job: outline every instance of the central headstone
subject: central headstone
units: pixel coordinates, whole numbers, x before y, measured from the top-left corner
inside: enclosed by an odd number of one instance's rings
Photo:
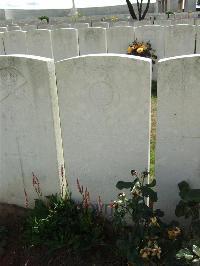
[[[78,198],[78,192],[75,179],[79,178],[81,183],[90,191],[92,200],[95,201],[99,195],[106,204],[116,198],[117,193],[115,186],[118,180],[130,180],[130,169],[144,170],[149,167],[150,114],[151,82],[151,61],[147,59],[124,55],[104,54],[96,55],[83,56],[66,60],[56,63],[56,71],[60,111],[64,152],[69,188],[72,192],[72,197]]]

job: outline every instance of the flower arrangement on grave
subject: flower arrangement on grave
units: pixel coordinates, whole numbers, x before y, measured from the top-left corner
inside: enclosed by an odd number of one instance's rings
[[[130,44],[127,50],[127,54],[132,55],[144,57],[152,59],[153,64],[155,64],[155,59],[156,61],[157,57],[155,54],[155,50],[153,50],[150,42],[144,43],[146,42],[138,42],[136,38],[136,40]]]
[[[46,20],[47,24],[49,24],[49,17],[47,16],[41,16],[37,18],[42,22],[42,21]]]
[[[119,20],[120,19],[116,16],[112,16],[111,19],[112,22],[115,22]]]

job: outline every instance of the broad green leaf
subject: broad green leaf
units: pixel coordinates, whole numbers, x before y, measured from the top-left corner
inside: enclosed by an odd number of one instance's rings
[[[194,257],[190,250],[186,248],[182,249],[176,254],[177,259],[178,258],[179,259],[185,259],[191,261],[193,258]]]
[[[146,186],[142,187],[144,188],[141,188],[142,193],[144,197],[149,197],[152,202],[156,202],[157,200],[157,193],[150,188]]]
[[[124,189],[128,189],[132,187],[133,187],[133,182],[130,182],[118,181],[116,185],[116,187],[120,190]]]
[[[200,247],[196,246],[198,245],[193,245],[192,249],[193,247],[193,253],[199,257],[200,259]]]
[[[175,211],[175,215],[178,217],[180,217],[184,216],[187,208],[187,204],[185,202],[181,200],[176,207]]]
[[[116,185],[116,187],[120,190],[124,189],[128,189],[134,187],[134,185],[138,182],[138,178],[137,178],[132,182],[118,181]]]
[[[189,185],[186,181],[183,181],[179,183],[178,186],[180,191],[184,190],[188,190],[186,191],[190,190],[190,186]]]
[[[192,189],[190,190],[186,193],[184,195],[184,200],[188,201],[192,201],[198,203],[200,203],[200,189]]]

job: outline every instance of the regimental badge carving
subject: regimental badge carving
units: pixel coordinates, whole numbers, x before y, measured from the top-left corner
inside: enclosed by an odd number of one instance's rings
[[[26,84],[26,80],[24,76],[16,69],[12,67],[8,67],[6,68],[1,68],[0,71],[0,102],[2,102],[8,98],[8,97],[14,93],[15,93],[20,89]]]
[[[103,109],[107,109],[110,105],[112,105],[114,98],[114,91],[110,84],[108,84],[105,82],[97,82],[91,86],[89,90],[90,96],[90,98],[94,104],[98,107]]]

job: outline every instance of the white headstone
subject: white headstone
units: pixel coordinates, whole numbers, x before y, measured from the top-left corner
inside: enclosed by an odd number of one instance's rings
[[[107,41],[108,53],[119,53],[126,54],[129,44],[133,42],[134,40],[134,28],[130,26],[126,26],[128,27],[114,27],[107,29]]]
[[[107,22],[93,22],[92,25],[94,27],[100,27],[105,28],[109,28],[109,23]]]
[[[27,34],[27,38],[28,54],[40,56],[45,57],[53,58],[53,54],[51,40],[51,33],[49,30],[41,29],[40,30],[36,30],[28,31]]]
[[[21,27],[19,26],[8,25],[7,30],[8,28],[8,32],[9,31],[21,30]]]
[[[200,19],[195,19],[195,25],[199,26],[200,24]]]
[[[154,23],[154,25],[167,26],[173,25],[172,24],[172,20],[155,20]]]
[[[23,31],[28,31],[37,29],[37,26],[35,25],[26,25],[22,26],[22,28]]]
[[[57,29],[66,28],[71,28],[71,24],[65,23],[59,23],[61,24],[57,24],[53,25],[53,29]]]
[[[0,55],[5,55],[4,39],[4,33],[2,32],[0,32]]]
[[[165,50],[164,46],[165,42],[164,41],[165,31],[165,27],[158,25],[146,25],[144,26],[143,26],[135,28],[135,38],[140,42],[150,42],[151,45],[155,55],[156,55],[158,59],[156,61],[155,59],[156,64],[153,65],[153,75],[152,73],[153,80],[157,80],[157,62],[160,59],[164,58],[164,54]]]
[[[181,24],[183,25],[178,25],[170,26],[165,28],[165,57],[171,57],[175,56],[192,54],[194,53],[195,45],[195,37],[196,31],[195,26]]]
[[[61,29],[53,30],[51,34],[52,40],[52,44],[54,60],[57,61],[65,59],[72,57],[78,56],[79,54],[78,35],[78,30],[73,28],[69,29],[71,28],[68,29],[64,28],[66,29]]]
[[[194,25],[195,23],[194,24],[194,19],[192,18],[188,19],[190,18],[186,19],[184,19],[174,20],[171,22],[174,24],[185,24]]]
[[[5,52],[7,55],[12,54],[27,54],[27,47],[26,36],[26,32],[24,31],[8,31],[4,33],[4,40]]]
[[[150,20],[142,20],[140,21],[135,21],[134,23],[134,27],[137,27],[147,25],[151,25],[154,23]]]
[[[89,27],[91,28],[79,29],[79,43],[80,55],[92,54],[101,53],[105,53],[107,52],[106,33],[106,29],[98,27]]]
[[[76,24],[72,25],[73,27],[79,29],[84,28],[88,28],[89,27],[89,23],[74,23]]]
[[[181,12],[179,13],[175,13],[175,19],[187,19],[189,15],[188,16],[188,12]]]
[[[39,178],[41,190],[44,196],[60,192],[60,170],[63,165],[63,161],[59,115],[55,71],[53,60],[28,56],[0,56],[0,122],[1,126],[0,135],[1,144],[0,155],[0,202],[15,204],[25,206],[25,193],[26,191],[30,207],[32,206],[37,195],[32,185],[32,172]]]
[[[140,42],[150,42],[152,46],[153,47],[151,48],[155,50],[155,54],[157,55],[159,59],[164,58],[164,41],[165,27],[158,25],[146,25],[144,26],[143,26],[135,28],[135,38]]]
[[[113,23],[112,26],[129,26],[129,22],[127,21],[117,21]]]
[[[150,120],[151,70],[151,61],[148,59],[127,56],[127,55],[102,54],[96,55],[83,56],[62,61],[56,63],[56,71],[63,143],[69,188],[72,192],[73,197],[77,198],[79,194],[76,185],[76,179],[79,178],[81,183],[90,191],[91,198],[94,202],[99,195],[104,202],[108,203],[112,200],[116,198],[117,193],[115,186],[118,180],[130,178],[129,174],[131,169],[143,170],[149,167],[149,140]]]
[[[200,54],[200,26],[197,26],[196,28],[197,32],[196,41],[196,53],[199,54]]]
[[[175,216],[174,211],[176,206],[180,199],[178,192],[177,184],[184,180],[190,183],[192,188],[200,188],[200,182],[199,170],[200,160],[200,140],[199,136],[200,128],[200,107],[199,103],[200,93],[199,79],[200,63],[200,55],[188,55],[190,56],[175,57],[171,59],[164,59],[159,62],[158,83],[158,105],[157,128],[156,153],[156,175],[159,205],[164,211],[168,220],[171,220]]]
[[[0,27],[0,32],[4,32],[7,31],[7,27]]]
[[[164,20],[168,18],[168,15],[165,13],[160,13],[156,15],[156,18],[162,20],[163,19]]]
[[[48,25],[50,24],[44,25],[46,24],[42,25],[44,24],[40,24],[36,27],[39,29],[45,29],[52,30],[53,29],[53,25]]]

